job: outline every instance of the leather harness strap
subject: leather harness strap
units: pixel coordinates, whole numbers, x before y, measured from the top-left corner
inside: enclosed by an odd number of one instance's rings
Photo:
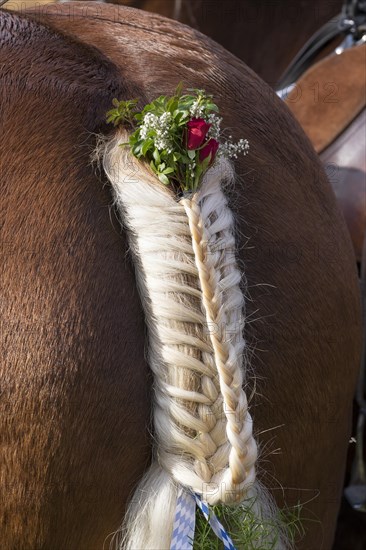
[[[296,82],[298,79],[312,63],[323,48],[333,40],[339,36],[346,35],[346,41],[342,46],[341,44],[339,53],[348,47],[363,42],[366,34],[366,2],[363,0],[346,0],[343,7],[342,11],[337,18],[331,20],[320,28],[305,44],[295,57],[279,80],[276,86],[278,90],[282,90]]]
[[[366,56],[366,43],[343,51],[341,55],[330,54],[313,64],[297,81],[293,89],[283,98],[309,138],[318,154],[323,153],[338,139],[354,120],[358,118],[366,106],[366,83],[365,78]],[[361,151],[359,164],[364,165],[364,150]],[[364,141],[361,136],[361,148]]]

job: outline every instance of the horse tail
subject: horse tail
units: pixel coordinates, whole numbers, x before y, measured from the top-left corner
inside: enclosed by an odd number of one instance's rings
[[[112,186],[114,198],[123,225],[127,231],[148,332],[147,358],[154,375],[154,447],[152,464],[141,481],[129,505],[121,531],[119,547],[128,550],[143,549],[170,549],[178,492],[183,487],[197,494],[210,505],[238,506],[254,496],[257,517],[273,516],[277,510],[268,493],[256,479],[257,449],[246,391],[248,363],[243,332],[245,317],[245,303],[241,276],[235,256],[235,222],[225,192],[234,182],[234,172],[230,161],[221,158],[207,171],[198,190],[179,198],[158,180],[144,163],[136,160],[126,148],[119,145],[128,139],[126,131],[118,130],[116,135],[106,143],[103,152],[103,166]],[[284,536],[279,535],[276,549],[288,547]]]

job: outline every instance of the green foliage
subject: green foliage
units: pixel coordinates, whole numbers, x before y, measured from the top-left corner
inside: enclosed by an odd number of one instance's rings
[[[213,511],[225,528],[232,539],[235,546],[238,550],[276,550],[281,535],[285,535],[292,545],[302,538],[305,533],[301,516],[303,508],[299,505],[280,511],[277,517],[263,520],[259,519],[254,509],[255,499],[247,500],[238,507],[233,507],[221,505],[210,507]],[[196,509],[196,526],[193,550],[224,550],[224,545],[214,533],[200,510]]]
[[[128,143],[121,146],[129,145],[132,153],[136,158],[146,160],[160,181],[165,185],[174,184],[182,191],[192,191],[198,187],[200,180],[210,163],[210,157],[200,161],[199,152],[207,141],[197,150],[187,150],[187,123],[193,118],[201,118],[206,119],[212,113],[218,113],[218,108],[213,101],[212,96],[207,94],[204,90],[194,89],[189,89],[190,94],[182,94],[182,84],[180,84],[172,97],[160,96],[144,107],[141,112],[134,112],[138,100],[126,101],[113,100],[114,108],[107,113],[107,122],[112,123],[116,126],[120,124],[129,124],[136,128],[129,137]]]
[[[128,123],[132,125],[134,116],[134,110],[138,102],[138,99],[131,100],[125,101],[120,101],[115,98],[112,102],[115,108],[108,111],[106,115],[107,119],[107,123],[113,123],[115,127],[123,123]]]

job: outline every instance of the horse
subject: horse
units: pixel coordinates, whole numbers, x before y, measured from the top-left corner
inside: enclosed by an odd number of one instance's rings
[[[235,57],[199,32],[160,16],[110,5],[72,2],[23,13],[0,11],[0,80],[4,98],[1,104],[2,241],[3,271],[2,283],[1,380],[2,456],[0,465],[4,499],[1,514],[1,546],[5,549],[98,549],[117,531],[133,489],[151,461],[150,407],[152,382],[145,355],[145,324],[124,234],[119,231],[105,174],[98,174],[89,159],[99,133],[111,134],[104,117],[114,97],[151,99],[164,92],[171,93],[182,79],[187,87],[203,87],[218,98],[226,126],[249,138],[252,153],[238,162],[233,209],[239,220],[239,258],[244,264],[247,283],[246,338],[252,351],[253,397],[250,405],[264,459],[258,476],[271,490],[279,505],[301,503],[312,520],[297,548],[331,549],[341,492],[350,428],[351,405],[358,370],[361,330],[357,277],[349,235],[322,167],[310,143],[288,109],[267,85]]]

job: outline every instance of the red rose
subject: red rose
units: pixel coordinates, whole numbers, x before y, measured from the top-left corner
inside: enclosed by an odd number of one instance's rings
[[[211,165],[213,162],[215,158],[217,151],[219,147],[219,142],[216,140],[212,138],[207,143],[200,151],[200,159],[201,163],[204,160],[211,154],[211,157],[209,165]]]
[[[211,125],[201,118],[192,118],[187,124],[187,150],[193,150],[198,149],[204,142],[209,129]]]

